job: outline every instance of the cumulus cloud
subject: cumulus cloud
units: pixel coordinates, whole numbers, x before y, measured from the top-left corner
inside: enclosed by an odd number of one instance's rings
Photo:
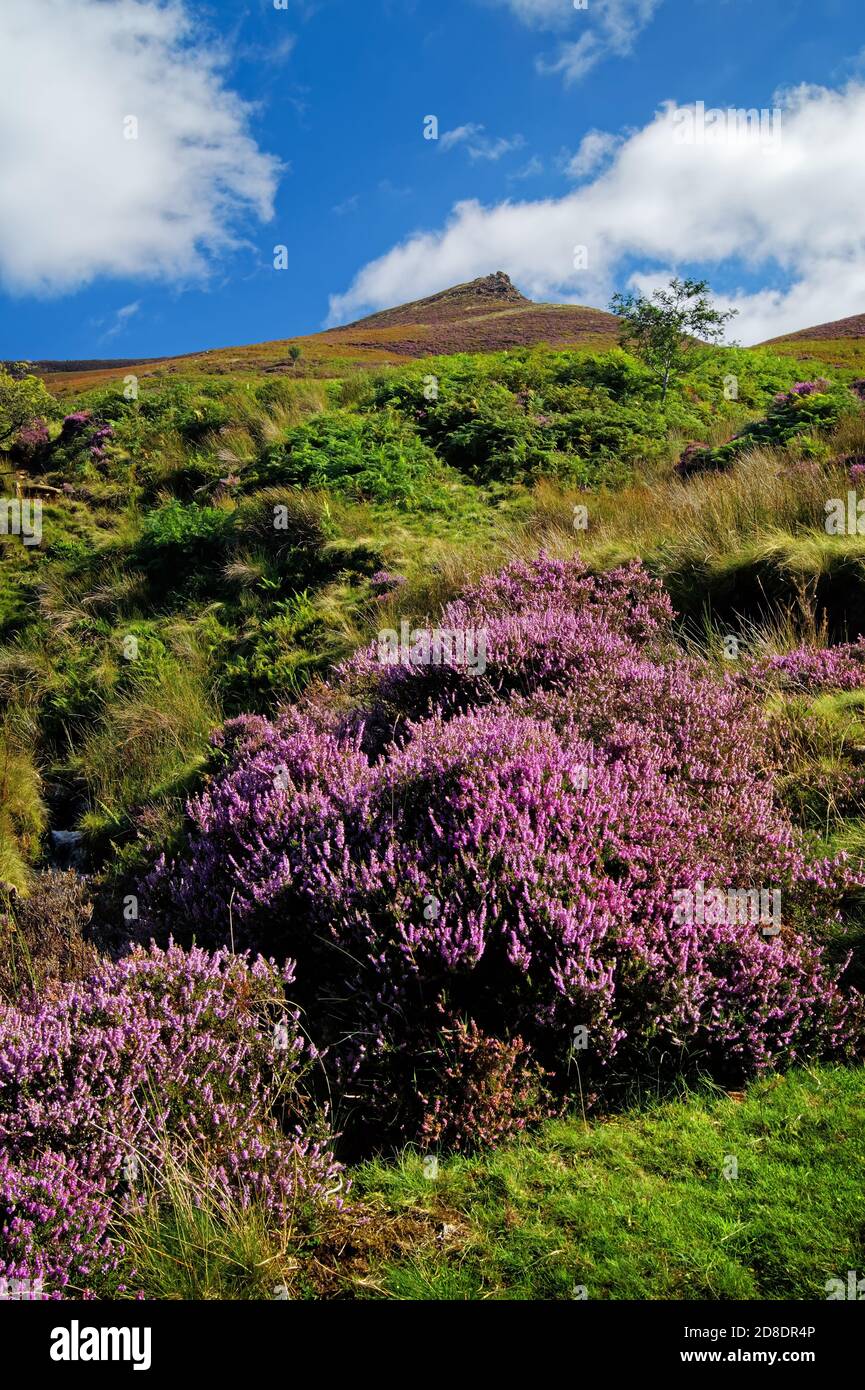
[[[270,219],[280,166],[277,160],[259,150],[249,131],[250,110],[226,85],[219,54],[204,43],[183,0],[1,0],[0,23],[0,283],[13,292],[55,293],[77,289],[99,276],[183,280],[204,275],[213,256],[241,245],[248,218]]]
[[[331,299],[331,322],[428,294],[501,267],[532,297],[604,305],[621,281],[648,286],[665,278],[672,268],[697,268],[711,279],[719,270],[726,283],[749,285],[718,299],[740,311],[731,332],[748,343],[865,310],[865,166],[861,154],[865,115],[865,83],[857,81],[840,90],[801,86],[782,95],[771,141],[729,125],[729,137],[701,141],[694,137],[696,108],[666,104],[646,127],[626,136],[606,170],[561,197],[484,206],[475,199],[458,203],[442,229],[418,232],[361,270],[347,291]],[[574,252],[581,245],[589,252],[586,268]]]
[[[567,0],[491,0],[496,4],[506,7],[523,22],[540,29],[559,31],[581,29],[578,38],[561,40],[557,52],[552,58],[541,57],[536,61],[539,71],[551,74],[560,74],[567,84],[578,81],[603,60],[611,56],[625,57],[632,52],[637,38],[650,21],[662,0],[593,0],[578,8]]]

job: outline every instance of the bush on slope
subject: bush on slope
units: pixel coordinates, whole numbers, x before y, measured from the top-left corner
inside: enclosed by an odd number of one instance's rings
[[[497,1064],[503,1108],[518,1089],[515,1123],[581,1088],[594,1096],[638,1075],[705,1071],[730,1080],[816,1053],[837,1054],[857,1045],[859,999],[844,997],[808,936],[813,920],[832,920],[841,892],[857,878],[842,859],[810,862],[776,801],[758,696],[671,651],[669,605],[638,565],[595,579],[579,564],[540,559],[484,581],[442,612],[441,627],[483,629],[487,640],[486,668],[381,664],[376,644],[346,665],[337,684],[275,721],[234,720],[218,738],[227,764],[191,805],[188,849],[179,863],[159,862],[145,890],[150,924],[194,929],[199,940],[221,941],[232,929],[247,944],[296,957],[301,995],[311,1008],[339,1095],[377,1138],[434,1134],[443,1086],[455,1110],[453,1038],[468,1029],[504,1045]],[[784,908],[777,933],[717,902],[701,922],[681,913],[682,896],[702,888],[779,891]],[[475,1129],[450,1138],[465,1145],[485,1137]],[[484,1122],[501,1129],[491,1102]]]

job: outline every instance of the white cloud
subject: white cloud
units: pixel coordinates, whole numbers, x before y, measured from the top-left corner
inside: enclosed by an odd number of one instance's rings
[[[240,244],[248,217],[270,219],[280,165],[258,149],[248,130],[249,109],[225,86],[219,55],[204,44],[181,0],[1,0],[0,23],[0,283],[13,292],[57,293],[76,289],[101,276],[182,280],[206,274],[210,257]],[[126,117],[138,121],[138,139],[124,138]]]
[[[573,7],[572,0],[491,0],[496,4],[506,6],[520,19],[529,24],[545,28],[560,28],[573,17]]]
[[[129,321],[140,311],[142,301],[136,301],[120,308],[115,312],[114,319],[111,325],[102,336],[102,340],[110,339],[121,333]]]
[[[536,28],[555,31],[575,30],[578,26],[581,31],[577,39],[561,40],[555,58],[539,58],[537,62],[538,71],[550,74],[561,74],[567,84],[578,81],[604,59],[611,56],[622,57],[632,53],[637,37],[650,21],[662,0],[589,0],[584,7],[577,9],[570,0],[491,0],[496,4],[507,7],[517,18]]]
[[[445,153],[460,145],[464,145],[471,160],[475,161],[480,160],[496,161],[506,154],[523,147],[525,143],[524,137],[519,134],[509,138],[501,137],[494,139],[486,135],[484,125],[475,123],[468,123],[443,133],[440,137],[438,147],[441,152]]]
[[[585,135],[576,153],[568,161],[566,171],[570,177],[581,178],[595,171],[610,158],[621,142],[621,137],[611,133],[597,130],[592,130]]]
[[[544,173],[544,166],[543,161],[536,155],[532,155],[523,166],[508,176],[511,180],[524,180],[539,176]]]
[[[417,232],[360,271],[348,291],[331,299],[331,322],[412,299],[503,267],[531,297],[605,305],[624,275],[646,285],[666,276],[670,267],[697,267],[711,279],[713,266],[750,283],[721,302],[740,310],[730,334],[750,342],[865,310],[865,162],[861,157],[865,119],[865,83],[855,81],[841,91],[801,86],[778,99],[781,109],[780,139],[763,148],[757,138],[686,144],[679,142],[682,109],[668,103],[645,128],[627,135],[607,170],[561,197],[484,206],[474,199],[457,204],[443,229]],[[574,248],[588,248],[588,269],[574,269]]]
[[[481,124],[468,123],[443,133],[439,139],[439,151],[446,152],[458,145],[469,141],[480,135],[484,128]]]
[[[526,142],[522,135],[518,134],[510,138],[500,137],[495,140],[484,140],[476,142],[469,147],[470,158],[474,160],[482,160],[497,161],[504,155],[522,148]]]

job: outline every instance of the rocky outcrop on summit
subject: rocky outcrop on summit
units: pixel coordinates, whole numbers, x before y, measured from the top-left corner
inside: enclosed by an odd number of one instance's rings
[[[351,329],[362,325],[370,328],[409,323],[413,324],[434,323],[480,312],[512,307],[528,307],[533,303],[516,288],[508,275],[502,271],[497,271],[486,276],[448,288],[433,295],[373,314],[346,326]]]

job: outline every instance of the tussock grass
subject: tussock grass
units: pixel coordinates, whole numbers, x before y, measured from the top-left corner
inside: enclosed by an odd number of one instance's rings
[[[578,552],[591,566],[605,569],[640,557],[667,585],[674,603],[692,624],[710,611],[741,629],[751,623],[793,622],[802,634],[821,626],[834,641],[865,627],[865,536],[826,534],[826,501],[846,497],[850,484],[845,468],[830,459],[865,447],[865,424],[860,416],[845,417],[826,444],[829,462],[801,458],[796,447],[750,450],[727,473],[708,473],[683,481],[671,476],[659,481],[639,481],[619,491],[588,494],[545,480],[534,488],[532,513],[516,545],[528,550],[544,547],[550,554],[568,556]],[[574,531],[574,506],[588,507],[588,529]]]
[[[92,812],[98,819],[118,820],[131,807],[145,799],[160,800],[170,795],[175,784],[182,781],[206,759],[210,731],[220,722],[221,712],[215,697],[207,659],[189,639],[189,632],[182,632],[175,651],[154,671],[130,672],[125,694],[106,701],[99,723],[82,739],[79,760],[85,771]],[[84,824],[93,829],[93,815]]]
[[[182,1160],[166,1147],[159,1171],[143,1171],[137,1185],[140,1206],[118,1225],[118,1235],[125,1248],[125,1260],[136,1289],[143,1288],[147,1297],[166,1300],[254,1300],[292,1297],[297,1283],[299,1264],[296,1254],[297,1234],[290,1225],[279,1229],[260,1204],[243,1205],[228,1198],[216,1183],[204,1155],[185,1154]]]
[[[42,780],[31,753],[33,731],[31,723],[19,713],[16,718],[7,715],[0,726],[0,883],[22,894],[27,892],[30,876],[30,867],[38,852],[40,840],[46,826],[46,812],[42,794]]]

